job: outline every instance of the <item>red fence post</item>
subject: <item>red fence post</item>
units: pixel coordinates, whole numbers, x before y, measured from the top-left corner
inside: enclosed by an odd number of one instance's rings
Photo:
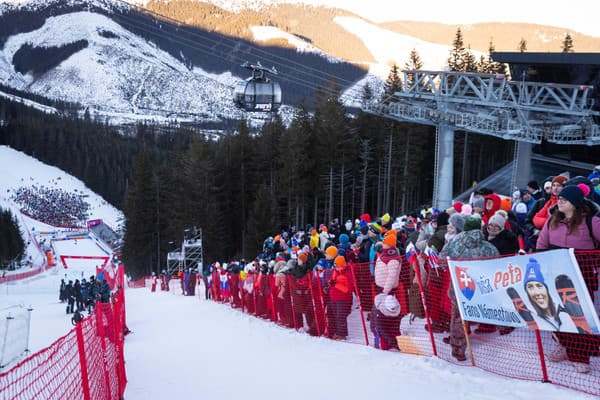
[[[118,357],[117,374],[119,382],[119,398],[123,399],[126,385],[123,344],[124,344],[125,324],[125,318],[124,297],[123,290],[121,287],[115,295],[115,303],[112,304],[113,317],[115,322],[114,325],[114,338]]]
[[[294,329],[298,330],[299,329],[298,322],[296,316],[296,312],[294,298],[296,287],[295,283],[292,285],[291,275],[286,275],[287,279],[287,283],[289,290],[290,300],[292,312],[292,318],[294,326]]]
[[[79,360],[81,369],[82,381],[82,387],[84,398],[84,400],[91,400],[89,384],[89,379],[88,375],[87,364],[85,354],[84,341],[83,337],[82,322],[76,323],[76,333],[78,348]]]
[[[105,380],[107,398],[110,399],[110,383],[109,374],[106,361],[106,355],[107,353],[105,337],[106,337],[104,329],[103,320],[104,320],[103,313],[105,312],[103,308],[106,305],[103,303],[97,302],[95,307],[96,325],[97,330],[100,341],[102,352],[102,364]]]
[[[325,336],[329,337],[329,332],[328,321],[326,312],[325,307],[325,297],[323,294],[323,289],[321,283],[321,279],[318,275],[318,271],[315,276],[316,280],[320,298],[321,299],[320,303],[321,309],[323,316],[324,328],[324,332]]]
[[[537,344],[539,353],[540,360],[543,377],[543,382],[549,382],[546,364],[544,357],[543,345],[542,344],[541,337],[540,333],[538,329],[535,329],[536,339]]]
[[[361,320],[363,327],[365,342],[366,345],[369,346],[369,342],[368,337],[366,325],[363,313],[362,305],[358,289],[356,277],[355,278],[354,266],[351,262],[349,265],[352,278],[354,291],[358,299],[359,308]]]
[[[430,318],[426,300],[422,281],[420,271],[420,266],[415,255],[412,262],[412,264],[416,275],[420,293],[422,305],[423,305],[425,314],[426,321],[432,346],[433,355],[437,357],[437,350]]]
[[[313,286],[313,273],[309,271],[308,275],[309,279],[309,287],[314,316],[314,319],[317,332],[317,336],[321,336],[321,331],[319,321],[319,316],[317,312],[316,302],[315,300]]]

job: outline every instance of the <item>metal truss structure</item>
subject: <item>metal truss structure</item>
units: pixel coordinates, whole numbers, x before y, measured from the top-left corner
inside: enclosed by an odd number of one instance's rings
[[[512,81],[502,74],[465,73],[442,71],[403,70],[405,88],[380,102],[367,104],[362,108],[366,112],[397,120],[436,126],[436,151],[434,197],[434,205],[438,208],[447,207],[451,204],[452,188],[454,132],[456,130],[489,135],[518,142],[539,143],[543,140],[554,143],[591,145],[600,144],[600,112],[593,110],[592,86]]]
[[[184,230],[184,240],[181,247],[182,261],[182,265],[184,269],[191,268],[197,268],[201,271],[203,259],[202,229],[194,227]]]

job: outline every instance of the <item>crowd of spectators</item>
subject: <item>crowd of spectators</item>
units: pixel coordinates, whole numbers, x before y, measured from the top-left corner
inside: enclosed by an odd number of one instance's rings
[[[412,309],[411,296],[415,295],[415,266],[419,264],[425,287],[428,309],[436,311],[431,316],[431,329],[437,333],[447,332],[444,342],[452,347],[452,355],[459,361],[465,361],[466,335],[452,290],[447,294],[449,276],[432,273],[440,257],[473,258],[515,254],[555,248],[574,248],[580,250],[600,249],[600,209],[597,203],[600,196],[600,165],[587,177],[570,177],[566,174],[549,177],[540,185],[531,180],[526,187],[505,196],[484,188],[473,192],[468,202],[457,202],[445,210],[426,208],[395,218],[387,213],[376,219],[367,214],[343,223],[334,218],[328,225],[298,227],[282,227],[281,231],[265,240],[260,254],[252,262],[236,261],[206,265],[201,272],[206,298],[229,302],[235,307],[245,304],[255,315],[272,319],[285,326],[305,329],[310,335],[324,335],[339,340],[345,340],[348,334],[347,320],[355,297],[370,323],[376,346],[383,349],[399,348],[395,340],[400,334],[400,320],[409,314],[422,316],[422,310]],[[579,373],[590,373],[590,357],[599,353],[599,339],[591,335],[559,333],[556,337],[557,349],[548,359],[558,362],[568,359]],[[475,334],[485,334],[499,331],[500,335],[510,334],[514,328],[480,324]],[[592,300],[598,284],[597,271],[586,271],[584,275]],[[576,348],[574,336],[588,344],[584,349]],[[409,254],[415,253],[418,263],[406,263]],[[346,267],[354,265],[352,275]],[[418,296],[417,308],[423,306]]]
[[[34,185],[27,187],[18,187],[11,196],[11,199],[17,203],[20,207],[21,212],[41,222],[57,227],[62,227],[71,228],[84,226],[87,219],[90,206],[84,199],[84,195],[65,191],[61,189],[49,188],[42,185],[40,186]]]

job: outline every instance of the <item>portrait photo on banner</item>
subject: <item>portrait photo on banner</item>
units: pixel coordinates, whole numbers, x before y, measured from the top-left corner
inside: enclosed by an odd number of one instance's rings
[[[448,260],[452,280],[457,298],[457,302],[463,320],[504,326],[523,327],[542,330],[574,333],[599,334],[598,312],[595,308],[572,249],[560,249],[532,254],[483,260]]]

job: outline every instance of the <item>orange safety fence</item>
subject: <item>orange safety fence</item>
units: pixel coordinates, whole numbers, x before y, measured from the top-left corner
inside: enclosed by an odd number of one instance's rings
[[[112,304],[97,303],[94,312],[77,324],[70,332],[47,347],[26,358],[7,371],[0,374],[0,391],[2,399],[12,400],[23,399],[81,399],[85,400],[96,399],[116,400],[123,398],[126,382],[126,378],[123,351],[125,320],[124,295],[123,290],[119,290],[112,298]]]
[[[281,275],[265,274],[261,271],[247,274],[245,282],[236,274],[214,271],[208,282],[209,297],[216,301],[228,303],[244,312],[311,335],[320,336],[418,355],[435,356],[459,365],[474,366],[496,374],[519,379],[550,382],[600,397],[600,335],[555,333],[524,328],[513,328],[475,323],[465,324],[473,357],[462,361],[452,356],[449,334],[452,305],[448,293],[451,282],[446,261],[440,259],[437,268],[432,268],[427,262],[409,261],[403,258],[398,279],[393,283],[391,293],[396,301],[378,295],[381,290],[375,283],[368,263],[348,264],[348,284],[353,294],[350,300],[331,290],[337,280],[331,269],[312,271],[300,278],[289,274]],[[575,254],[592,298],[598,300],[598,277],[597,270],[600,266],[600,251],[576,251]],[[570,361],[590,359],[591,373],[579,373]],[[558,347],[558,341],[568,348],[568,357],[557,360],[551,356]]]

